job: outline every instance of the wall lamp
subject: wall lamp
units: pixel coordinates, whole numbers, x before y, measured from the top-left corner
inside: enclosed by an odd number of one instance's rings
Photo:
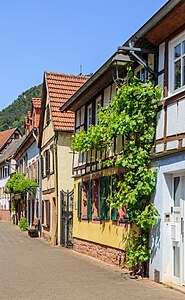
[[[145,68],[149,74],[151,74],[152,78],[157,79],[157,74],[148,66],[146,62],[139,54],[155,54],[157,51],[154,49],[148,49],[133,47],[130,42],[129,46],[122,46],[118,47],[116,54],[113,58],[111,64],[112,73],[113,81],[117,84],[115,85],[121,86],[123,83],[127,73],[126,66],[127,66],[131,65],[134,61]]]

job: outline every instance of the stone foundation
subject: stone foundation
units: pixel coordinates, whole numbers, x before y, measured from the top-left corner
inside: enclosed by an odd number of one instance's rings
[[[6,221],[10,221],[11,219],[10,215],[10,211],[8,210],[0,209],[0,220]]]
[[[98,244],[84,240],[79,239],[74,237],[73,240],[73,250],[95,258],[110,264],[118,265],[119,266],[123,264],[125,260],[125,254],[123,250],[116,249],[105,245],[99,244]]]

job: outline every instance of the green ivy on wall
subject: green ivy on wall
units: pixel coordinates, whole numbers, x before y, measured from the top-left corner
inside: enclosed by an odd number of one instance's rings
[[[156,171],[151,169],[151,155],[156,129],[157,114],[161,105],[161,90],[150,81],[142,82],[129,70],[127,75],[128,79],[117,91],[116,97],[105,107],[101,107],[98,113],[98,125],[92,125],[88,128],[87,132],[83,130],[76,134],[72,146],[72,150],[79,152],[83,152],[95,149],[101,151],[108,149],[113,146],[114,139],[120,136],[124,136],[122,147],[120,154],[108,159],[107,166],[124,167],[124,180],[118,182],[118,189],[114,193],[113,197],[109,199],[113,207],[126,207],[130,222],[137,226],[137,231],[133,230],[131,235],[125,238],[126,242],[126,253],[127,265],[134,269],[142,265],[149,260],[151,254],[151,250],[149,246],[149,229],[156,224],[156,216],[158,216],[158,211],[151,202],[151,196],[154,191],[156,183]]]

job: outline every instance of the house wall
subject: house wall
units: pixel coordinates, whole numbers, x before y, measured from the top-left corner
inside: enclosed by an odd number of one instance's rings
[[[70,191],[74,188],[74,180],[72,177],[72,162],[73,154],[70,148],[73,139],[72,137],[72,133],[68,133],[62,132],[58,134],[57,149],[57,162],[58,182],[58,242],[60,245],[61,241],[61,198],[60,193],[63,189],[65,192]]]
[[[82,181],[82,177],[74,179],[74,211],[73,224],[74,250],[96,257],[104,261],[117,264],[124,260],[124,254],[125,244],[123,238],[127,236],[130,232],[132,225],[128,223],[119,223],[111,220],[92,221],[94,220],[79,220],[77,215],[78,199],[78,183]],[[115,173],[116,169],[112,168],[101,171],[101,176],[109,176]],[[96,173],[92,174],[95,176]],[[93,175],[89,175],[90,177]]]
[[[149,275],[151,279],[155,280],[155,272],[159,270],[160,276],[160,282],[172,282],[172,268],[173,258],[172,251],[171,224],[172,218],[171,207],[173,206],[172,201],[172,174],[177,174],[185,172],[185,153],[179,153],[179,154],[168,156],[154,161],[153,164],[158,169],[156,190],[153,199],[155,205],[160,215],[158,218],[157,225],[151,233],[150,241],[152,249],[152,254],[150,262]],[[165,214],[169,214],[170,217],[169,222],[165,222]]]
[[[46,176],[42,177],[42,202],[43,200],[42,213],[44,222],[42,225],[42,234],[44,238],[53,242],[55,233],[55,225],[56,219],[55,221],[56,212],[55,208],[54,199],[56,198],[55,183],[55,177],[54,179],[55,174],[53,173],[54,174],[49,174]],[[50,120],[48,124],[47,121],[47,107],[49,104],[49,100],[47,95],[47,97],[45,107],[44,118],[41,147],[41,156],[43,157],[45,151],[50,149],[50,148],[53,144],[54,137],[55,135],[52,121],[51,120],[51,113],[50,116]],[[49,201],[50,205],[50,226],[47,226],[46,221],[46,201]]]
[[[10,198],[9,194],[7,194],[3,193],[3,191],[7,182],[10,177],[9,175],[8,177],[1,179],[0,180],[0,187],[1,191],[0,198],[0,209],[4,209],[9,210],[9,204]]]

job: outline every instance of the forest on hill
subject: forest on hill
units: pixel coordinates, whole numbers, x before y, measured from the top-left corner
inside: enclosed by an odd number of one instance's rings
[[[31,107],[31,102],[32,98],[40,98],[42,95],[42,84],[40,84],[40,85],[32,87],[18,96],[16,100],[12,101],[14,102],[4,109],[0,111],[0,131],[2,131],[6,130],[10,128],[18,127],[21,131],[23,134],[24,132],[24,118],[27,114]]]

